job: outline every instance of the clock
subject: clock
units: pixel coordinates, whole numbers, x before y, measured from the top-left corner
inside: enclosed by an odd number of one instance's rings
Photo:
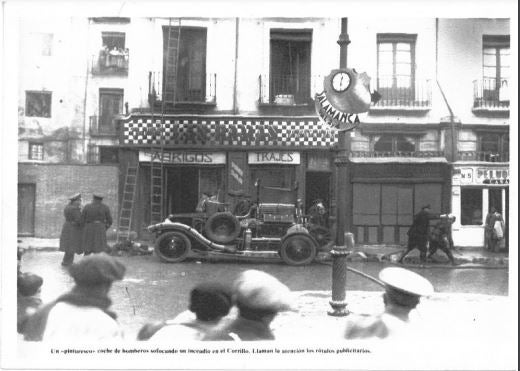
[[[337,92],[342,92],[346,91],[349,87],[350,85],[351,79],[348,73],[342,71],[335,74],[332,79],[332,85],[333,89]]]

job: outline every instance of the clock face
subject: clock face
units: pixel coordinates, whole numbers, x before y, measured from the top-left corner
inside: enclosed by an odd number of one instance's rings
[[[333,76],[332,81],[332,86],[336,92],[342,92],[344,91],[349,87],[350,83],[350,76],[345,72],[339,72]]]

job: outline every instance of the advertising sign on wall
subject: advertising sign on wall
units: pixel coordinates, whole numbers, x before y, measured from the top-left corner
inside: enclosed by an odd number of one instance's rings
[[[226,163],[226,156],[225,152],[210,152],[188,151],[164,151],[162,154],[162,161],[166,164],[185,164],[208,165],[222,165]],[[152,152],[148,151],[139,151],[139,162],[148,162],[152,161],[157,162],[161,162],[161,152],[159,151]]]
[[[279,164],[296,165],[300,164],[300,152],[272,151],[255,151],[248,153],[248,164]]]

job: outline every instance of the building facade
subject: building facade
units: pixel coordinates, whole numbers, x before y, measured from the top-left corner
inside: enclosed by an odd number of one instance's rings
[[[323,90],[323,78],[339,64],[340,18],[106,18],[70,19],[69,24],[76,24],[73,43],[78,67],[67,87],[75,91],[76,107],[68,123],[52,117],[53,129],[78,133],[70,155],[54,160],[46,154],[52,144],[45,146],[43,162],[76,163],[89,167],[115,169],[117,180],[108,192],[115,197],[113,207],[119,211],[131,209],[132,229],[144,237],[144,228],[154,220],[153,204],[159,203],[160,215],[193,212],[204,191],[233,206],[241,193],[255,196],[256,179],[277,192],[264,188],[261,197],[264,202],[293,202],[291,194],[279,191],[296,189],[306,211],[315,199],[323,199],[332,216],[336,214],[335,183],[342,180],[352,184],[348,212],[358,244],[404,244],[414,214],[428,202],[436,212],[454,212],[457,216],[454,239],[457,245],[483,246],[483,225],[465,225],[469,202],[485,216],[490,198],[503,200],[500,210],[507,214],[507,185],[491,183],[461,185],[460,175],[473,168],[476,178],[482,171],[501,175],[508,173],[508,158],[495,156],[508,151],[508,103],[501,81],[507,81],[506,43],[509,33],[509,20],[379,19],[349,18],[348,65],[371,76],[371,87],[381,93],[382,99],[360,118],[362,124],[350,134],[349,179],[336,180],[334,161],[337,148],[337,133],[318,119],[312,98]],[[128,168],[138,168],[136,191],[131,196],[131,203],[124,203]],[[46,90],[21,83],[20,106],[33,97],[30,92]],[[22,155],[31,154],[31,143],[20,135],[20,166],[26,166]],[[26,112],[20,114],[20,126],[31,123]],[[471,233],[472,227],[482,234],[481,240]],[[488,107],[488,102],[496,97],[498,106]],[[472,29],[471,44],[463,36]],[[489,84],[500,80],[500,88]],[[490,61],[494,49],[495,62]]]

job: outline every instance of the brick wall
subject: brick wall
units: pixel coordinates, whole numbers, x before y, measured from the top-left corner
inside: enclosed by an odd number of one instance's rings
[[[117,165],[69,165],[47,164],[18,164],[18,183],[32,183],[36,185],[35,218],[35,237],[46,238],[57,238],[60,234],[64,219],[63,210],[68,202],[68,197],[79,192],[83,195],[83,205],[90,202],[94,193],[104,194],[104,201],[110,209],[114,222],[113,226],[116,225],[118,209],[118,193],[119,171]]]

